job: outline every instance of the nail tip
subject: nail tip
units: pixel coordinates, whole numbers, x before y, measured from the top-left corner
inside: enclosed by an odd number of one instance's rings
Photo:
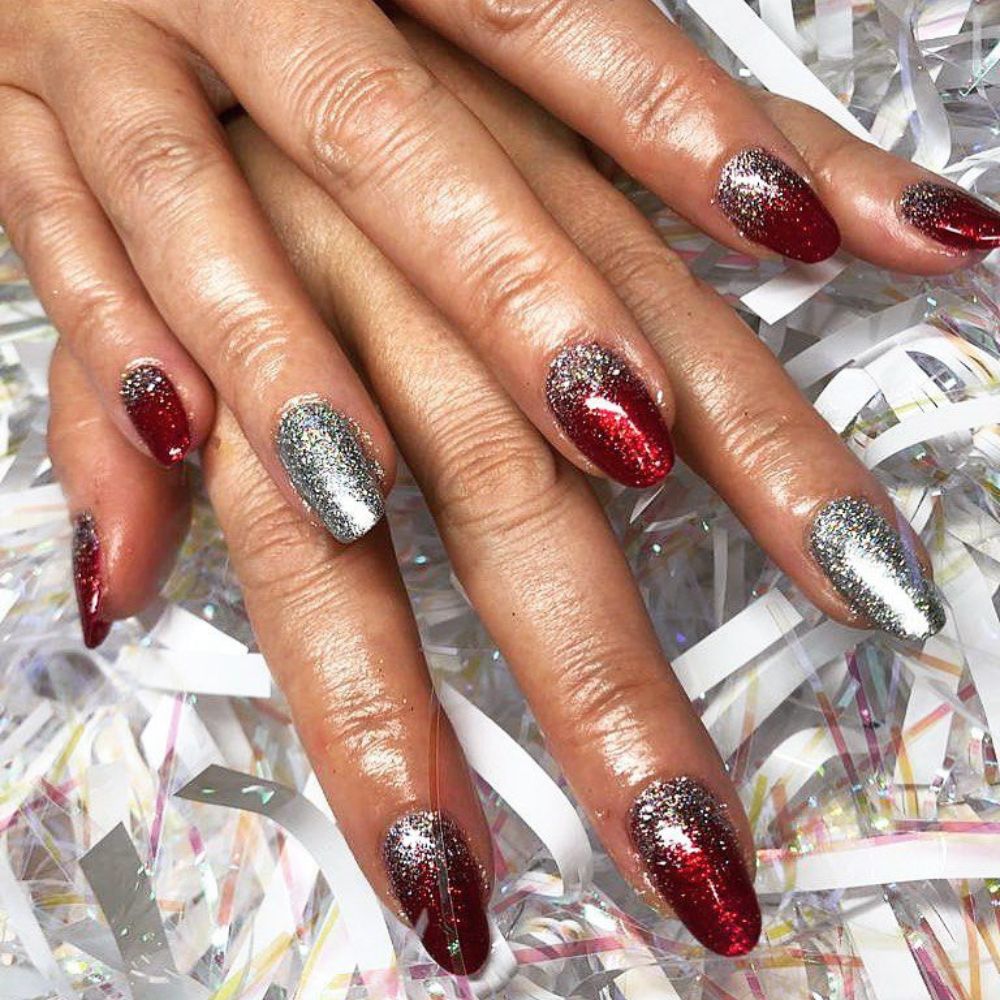
[[[1000,246],[1000,213],[977,198],[960,189],[929,181],[922,181],[905,188],[899,198],[898,207],[900,218],[943,246],[963,252],[988,251]]]

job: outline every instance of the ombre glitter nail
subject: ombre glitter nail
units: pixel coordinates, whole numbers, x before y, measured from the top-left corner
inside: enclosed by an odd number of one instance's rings
[[[1000,214],[981,201],[955,188],[930,182],[920,182],[906,188],[899,199],[899,211],[902,218],[939,243],[962,251],[981,251],[1000,247]]]
[[[289,406],[280,418],[276,435],[277,452],[292,484],[305,503],[320,519],[335,538],[342,543],[353,542],[371,530],[384,515],[384,502],[380,487],[380,469],[367,454],[356,424],[320,399],[306,399]]]
[[[418,932],[427,951],[440,966],[453,974],[472,975],[484,964],[490,952],[490,933],[485,907],[487,879],[456,823],[439,812],[421,811],[406,815],[394,823],[385,837],[382,852],[391,887],[406,917]]]
[[[834,220],[805,180],[780,159],[762,148],[749,148],[738,153],[723,166],[716,196],[718,204],[743,237],[767,247],[786,257],[809,263],[819,262],[831,256],[840,246],[840,233]]]
[[[563,350],[551,364],[546,386],[547,401],[558,423],[581,452],[604,472],[627,486],[646,487],[656,484],[668,474],[674,463],[674,451],[669,431],[658,408],[641,380],[618,355],[596,343],[571,346]]]
[[[813,522],[809,542],[813,557],[854,612],[863,616],[874,626],[901,638],[924,639],[936,634],[945,625],[946,615],[933,583],[928,580],[914,552],[906,547],[899,533],[873,504],[862,498],[848,497],[832,501],[822,508]]]
[[[127,369],[122,376],[120,386],[120,397],[130,419],[154,458],[163,465],[170,466],[183,460],[192,444],[188,420],[181,400],[174,386],[162,369],[153,364],[143,363]]]
[[[628,816],[632,841],[647,870],[651,883],[680,919],[704,946],[724,956],[742,956],[754,948],[762,930],[759,904],[734,829],[717,799],[700,782],[688,777],[654,781],[636,799]]]
[[[86,512],[78,515],[74,520],[72,550],[73,576],[84,642],[87,648],[97,648],[109,634],[111,623],[101,614],[105,590],[100,542],[93,516]]]

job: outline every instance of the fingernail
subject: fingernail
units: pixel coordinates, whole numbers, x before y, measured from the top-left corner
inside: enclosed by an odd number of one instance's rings
[[[110,631],[111,623],[101,616],[104,593],[104,584],[102,572],[101,547],[93,515],[83,512],[74,519],[72,551],[73,574],[84,642],[87,648],[95,648],[102,643]]]
[[[371,530],[384,515],[384,502],[380,487],[379,467],[367,454],[357,427],[351,420],[322,401],[309,399],[293,404],[281,415],[276,436],[278,454],[293,486],[305,503],[320,519],[333,536],[342,543],[353,542]]]
[[[655,781],[638,796],[630,812],[630,830],[633,843],[643,861],[653,885],[696,938],[710,950],[726,956],[744,955],[755,947],[761,932],[761,910],[734,831],[720,802],[699,782],[686,776],[666,781]]]
[[[580,451],[606,474],[627,486],[648,487],[660,482],[669,472],[674,462],[674,449],[669,431],[657,406],[642,381],[619,355],[595,343],[571,346],[562,351],[551,364],[546,387],[547,401],[559,425]]]
[[[810,548],[816,561],[852,610],[868,619],[872,625],[901,638],[925,639],[940,631],[946,620],[945,611],[932,582],[928,580],[914,552],[905,545],[899,533],[875,506],[861,498],[847,497],[832,501],[823,507],[814,520],[810,535]]]
[[[490,934],[485,907],[486,877],[457,825],[439,812],[421,811],[406,815],[392,825],[383,842],[383,857],[392,889],[406,917],[420,935],[425,949],[440,966],[453,974],[472,975],[486,962],[490,949]]]
[[[121,377],[120,395],[126,411],[138,433],[154,458],[163,465],[170,466],[182,461],[191,446],[189,423],[180,398],[174,386],[162,369],[152,364],[140,364],[126,370]]]
[[[717,203],[743,237],[767,247],[788,258],[809,263],[820,262],[835,253],[840,244],[840,234],[835,221],[805,180],[780,159],[761,148],[749,148],[738,153],[724,165],[717,191]]]
[[[979,200],[955,188],[930,182],[919,182],[906,188],[900,197],[899,208],[902,218],[939,243],[961,250],[989,250],[1000,246],[1000,214]]]

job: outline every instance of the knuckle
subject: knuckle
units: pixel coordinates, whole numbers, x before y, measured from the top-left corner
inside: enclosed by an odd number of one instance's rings
[[[408,704],[393,699],[383,692],[372,692],[370,686],[362,683],[341,683],[320,698],[326,703],[327,709],[317,726],[322,731],[319,740],[326,759],[334,759],[345,754],[363,766],[365,761],[384,759],[389,755],[396,756],[407,742],[407,735],[412,727],[412,711]],[[314,697],[313,691],[305,691],[306,697]]]
[[[289,325],[255,297],[239,291],[218,296],[206,304],[204,312],[204,329],[211,346],[211,356],[222,372],[241,374],[231,381],[255,399],[262,387],[274,383],[289,366],[296,353],[289,334]]]
[[[0,202],[3,207],[3,221],[12,241],[25,258],[57,250],[63,243],[69,228],[73,226],[81,211],[86,211],[89,198],[80,186],[55,177],[42,177],[29,170],[11,172],[3,181]]]
[[[81,287],[67,286],[67,292],[73,301],[71,314],[65,333],[78,357],[92,359],[105,356],[112,341],[123,331],[127,330],[128,324],[124,317],[129,307],[121,293],[105,285],[89,283]]]
[[[503,35],[518,34],[543,30],[551,23],[563,20],[570,11],[566,0],[468,0],[469,12],[472,22],[492,32]]]
[[[508,405],[500,404],[484,411],[480,405],[473,411],[464,406],[455,406],[449,425],[441,431],[445,453],[433,488],[435,504],[442,519],[455,528],[495,534],[523,534],[530,524],[545,522],[560,506],[563,487],[556,460],[550,449],[525,427],[520,417]]]
[[[728,414],[723,420],[720,430],[726,452],[739,467],[752,471],[756,477],[767,477],[776,471],[787,469],[790,457],[811,450],[804,443],[813,439],[815,429],[806,415],[800,412],[798,407],[788,407],[777,400],[773,402],[743,398],[740,404],[727,406]]]
[[[417,109],[427,103],[441,87],[428,70],[405,56],[366,53],[356,56],[346,64],[333,64],[331,54],[301,57],[293,84],[294,102],[304,126],[309,152],[318,167],[349,186],[358,186],[377,166],[385,171],[387,163],[397,167],[412,145],[420,140],[420,129],[413,127]]]
[[[704,104],[702,97],[704,81],[691,80],[685,72],[674,67],[646,65],[633,73],[626,92],[628,96],[624,124],[627,133],[633,144],[641,148],[654,144],[661,145],[665,135],[672,131],[677,120],[682,115],[697,114],[697,109]]]
[[[193,134],[174,123],[160,120],[146,121],[134,116],[115,131],[105,146],[107,150],[106,179],[111,204],[133,205],[138,202],[149,203],[170,222],[176,223],[192,192],[206,175],[215,170],[224,162],[224,155],[213,137]],[[127,225],[127,214],[122,212],[116,223]]]

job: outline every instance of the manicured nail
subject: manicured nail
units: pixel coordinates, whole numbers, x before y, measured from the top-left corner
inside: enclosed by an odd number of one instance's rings
[[[899,210],[902,218],[936,241],[950,247],[965,251],[989,250],[1000,246],[1000,214],[981,201],[955,188],[931,182],[919,182],[906,188],[900,197]]]
[[[191,446],[189,423],[180,398],[174,386],[162,369],[152,364],[140,364],[126,370],[121,377],[120,395],[127,413],[140,436],[154,458],[163,465],[170,466],[182,461]]]
[[[761,911],[733,828],[718,800],[699,782],[686,776],[666,781],[655,781],[638,796],[630,812],[630,832],[634,846],[644,863],[652,883],[680,919],[704,946],[724,956],[742,956],[753,949],[761,933]]]
[[[104,582],[102,572],[101,547],[93,516],[86,512],[75,517],[72,548],[73,574],[84,642],[87,648],[97,648],[109,634],[111,623],[101,615],[104,593]]]
[[[748,148],[733,156],[723,168],[717,191],[717,203],[743,237],[767,247],[786,257],[809,263],[819,262],[831,256],[840,246],[840,234],[835,221],[804,179],[780,159],[761,148]]]
[[[485,906],[487,880],[459,828],[452,820],[438,812],[422,811],[409,814],[396,821],[387,833],[383,845],[383,857],[392,890],[407,918],[419,934],[428,953],[441,967],[454,974],[472,976],[485,962],[490,952],[490,933]]]
[[[367,454],[358,428],[351,420],[321,400],[309,399],[295,403],[285,410],[280,419],[276,436],[277,451],[292,484],[305,503],[320,519],[334,537],[343,544],[353,542],[371,530],[384,515],[384,502],[380,487],[380,469]]]
[[[946,614],[933,584],[926,576],[914,552],[905,545],[899,533],[875,506],[861,498],[847,497],[832,501],[823,507],[814,520],[810,535],[810,548],[816,561],[852,610],[868,619],[872,625],[901,638],[925,639],[939,632],[945,624]]]
[[[649,487],[659,482],[668,474],[674,463],[674,450],[669,431],[657,406],[642,381],[617,354],[594,343],[572,346],[562,351],[551,364],[546,387],[547,401],[556,419],[566,434],[585,456],[612,478],[630,487]]]

